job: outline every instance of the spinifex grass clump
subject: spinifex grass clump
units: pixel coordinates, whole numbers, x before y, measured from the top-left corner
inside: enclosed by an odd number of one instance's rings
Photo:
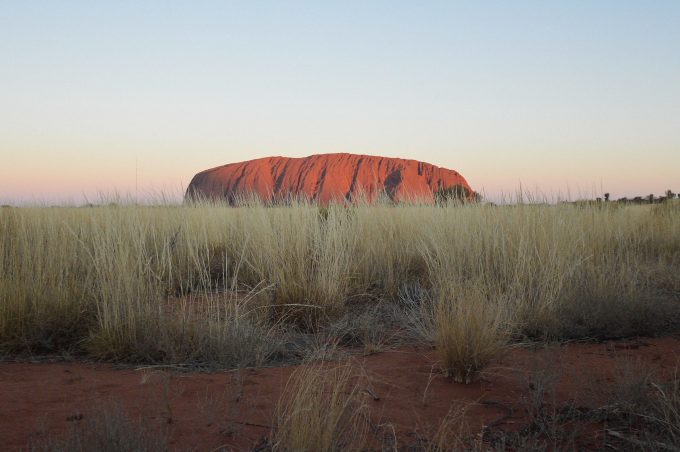
[[[333,365],[322,364],[302,366],[292,374],[284,390],[275,412],[272,436],[272,445],[274,450],[294,451],[324,451],[361,450],[365,439],[360,416],[362,405],[360,390],[355,378],[354,370],[351,365]]]
[[[467,384],[471,383],[493,358],[497,356],[507,343],[509,336],[508,310],[501,305],[487,299],[477,290],[464,289],[459,292],[440,288],[434,309],[435,341],[444,372],[455,381]]]

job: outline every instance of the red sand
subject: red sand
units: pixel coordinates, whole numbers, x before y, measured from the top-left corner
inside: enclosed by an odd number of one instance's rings
[[[336,154],[322,154],[301,158],[271,157],[230,164],[203,171],[195,175],[187,190],[187,195],[230,200],[239,195],[255,194],[266,201],[292,195],[326,203],[332,200],[344,201],[363,194],[371,201],[383,189],[393,201],[408,199],[433,200],[435,191],[460,184],[472,192],[465,178],[455,171],[414,160],[340,153]]]
[[[52,363],[0,363],[0,443],[4,450],[23,449],[41,429],[53,435],[69,430],[73,423],[87,417],[98,403],[117,402],[134,418],[140,418],[151,427],[164,425],[169,428],[172,448],[176,450],[211,450],[220,446],[236,450],[248,449],[268,434],[273,409],[282,388],[294,367],[250,369],[216,373],[180,373],[156,368],[116,369],[113,365],[77,362]],[[437,372],[436,353],[431,350],[404,349],[355,358],[357,368],[363,368],[369,379],[366,396],[373,425],[392,423],[401,445],[414,443],[416,433],[427,436],[428,429],[436,427],[452,406],[469,405],[466,419],[475,430],[501,419],[504,430],[515,430],[527,423],[525,408],[528,392],[528,373],[545,368],[559,377],[555,399],[562,404],[574,399],[577,404],[594,404],[628,362],[653,370],[659,378],[666,378],[676,366],[680,339],[662,338],[598,344],[574,344],[534,349],[512,347],[473,385],[454,384]],[[513,408],[514,416],[507,417],[507,406]],[[380,398],[375,401],[369,392]]]

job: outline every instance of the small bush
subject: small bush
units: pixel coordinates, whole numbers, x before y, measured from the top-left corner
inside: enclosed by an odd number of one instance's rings
[[[471,191],[463,185],[454,185],[439,190],[435,192],[435,202],[439,205],[446,205],[451,202],[458,203],[466,202],[472,200],[473,198]]]

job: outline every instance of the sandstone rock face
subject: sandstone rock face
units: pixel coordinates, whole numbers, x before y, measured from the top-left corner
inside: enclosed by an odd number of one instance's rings
[[[304,158],[270,157],[229,164],[200,172],[194,176],[186,192],[186,199],[201,198],[215,200],[225,200],[231,203],[243,196],[255,195],[268,202],[286,199],[290,197],[303,198],[321,203],[350,201],[362,198],[372,201],[381,193],[385,193],[393,201],[416,199],[433,202],[435,192],[458,184],[473,193],[465,178],[456,171],[413,160],[341,153],[312,155]]]

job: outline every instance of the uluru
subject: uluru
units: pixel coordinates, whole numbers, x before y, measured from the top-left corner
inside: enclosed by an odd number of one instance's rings
[[[267,202],[291,198],[306,199],[321,203],[351,201],[362,197],[372,201],[382,192],[393,201],[414,200],[434,202],[436,193],[454,187],[461,188],[468,196],[473,192],[465,178],[456,171],[415,160],[343,153],[313,155],[301,158],[268,157],[228,164],[199,172],[192,178],[186,193],[186,199],[224,200],[232,203],[240,198],[254,195]]]

